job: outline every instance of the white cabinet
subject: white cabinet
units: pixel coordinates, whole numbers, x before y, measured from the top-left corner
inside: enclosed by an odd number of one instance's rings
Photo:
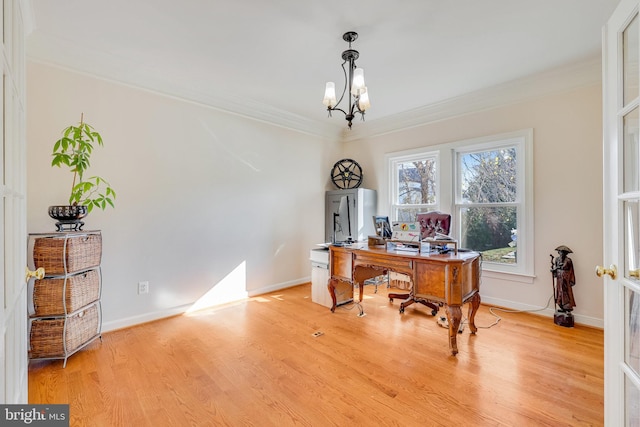
[[[328,308],[332,308],[332,300],[328,289],[329,271],[329,252],[328,248],[319,248],[310,250],[312,294],[312,301]],[[353,288],[350,282],[342,281],[336,285],[336,305],[338,306],[353,301]]]
[[[328,308],[332,306],[331,296],[330,296],[327,285],[329,276],[328,273],[328,259],[329,253],[327,249],[323,248],[310,250],[311,272],[312,294],[312,301]]]

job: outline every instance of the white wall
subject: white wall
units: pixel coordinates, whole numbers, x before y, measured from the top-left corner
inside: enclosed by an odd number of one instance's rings
[[[28,206],[28,232],[54,231],[54,221],[47,216],[48,205],[66,204],[72,176],[66,170],[50,167],[51,149],[65,127],[80,121],[80,114],[103,135],[105,146],[94,151],[90,172],[108,179],[117,192],[116,208],[104,212],[94,210],[86,219],[85,229],[101,229],[103,234],[103,307],[105,330],[125,326],[183,310],[211,291],[212,303],[220,303],[308,281],[310,276],[309,249],[324,237],[324,191],[328,188],[330,167],[339,157],[340,146],[335,143],[179,100],[29,61],[27,78]],[[138,281],[150,281],[149,295],[137,295]]]
[[[530,128],[534,128],[535,276],[533,283],[500,280],[483,277],[481,293],[484,302],[517,309],[531,309],[544,307],[553,293],[549,254],[557,256],[556,247],[562,244],[571,247],[576,277],[574,292],[577,305],[573,312],[578,322],[602,327],[603,311],[603,281],[594,275],[594,266],[602,263],[602,101],[600,84],[505,107],[479,112],[377,137],[371,137],[347,143],[344,154],[360,162],[372,188],[378,188],[378,214],[388,214],[388,182],[384,157],[386,153],[469,139]],[[553,315],[553,304],[544,314]]]
[[[148,92],[35,63],[28,63],[28,228],[30,232],[53,231],[53,221],[46,214],[47,205],[65,203],[70,180],[64,171],[49,167],[51,147],[63,128],[78,121],[81,114],[104,135],[105,147],[95,152],[92,171],[109,179],[118,192],[117,209],[92,213],[87,220],[87,229],[102,229],[104,242],[103,270],[104,280],[103,307],[106,329],[124,326],[179,311],[193,304],[211,289],[221,290],[231,283],[231,296],[214,295],[214,303],[308,281],[309,275],[308,249],[323,240],[324,190],[331,189],[328,174],[333,163],[344,156],[356,159],[364,169],[363,187],[377,189],[379,214],[388,214],[385,153],[525,129],[534,128],[535,224],[535,279],[530,283],[483,278],[481,292],[483,301],[517,309],[543,308],[552,293],[549,256],[560,243],[570,246],[577,276],[575,317],[577,322],[603,326],[602,281],[594,276],[594,265],[602,263],[602,168],[601,87],[597,85],[505,107],[483,111],[398,132],[340,144]],[[150,295],[137,296],[137,281],[150,281]]]

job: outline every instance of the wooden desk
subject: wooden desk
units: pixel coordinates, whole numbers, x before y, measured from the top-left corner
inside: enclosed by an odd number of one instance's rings
[[[384,248],[369,248],[366,243],[344,247],[330,246],[329,262],[330,277],[328,287],[333,300],[332,313],[336,305],[335,289],[339,282],[348,282],[353,285],[358,284],[360,293],[358,300],[362,301],[364,281],[391,271],[406,274],[411,277],[413,284],[411,294],[444,305],[449,324],[449,347],[453,355],[457,354],[457,333],[462,317],[462,305],[470,301],[468,320],[472,335],[478,331],[473,320],[481,301],[479,292],[480,278],[480,255],[475,252],[460,252],[456,254],[425,254],[396,251],[388,251]]]

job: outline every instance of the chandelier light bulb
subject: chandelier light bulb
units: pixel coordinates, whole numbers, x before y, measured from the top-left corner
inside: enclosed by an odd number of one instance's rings
[[[361,68],[356,68],[354,71],[352,87],[351,88],[351,94],[356,96],[360,94],[362,90],[365,86],[364,79],[364,70]]]
[[[360,93],[358,102],[358,106],[361,111],[364,111],[370,108],[370,102],[368,92],[366,87],[367,86],[363,87]]]
[[[329,108],[333,108],[336,105],[337,99],[336,100],[335,83],[333,82],[327,82],[326,85],[324,97],[323,102],[324,105]]]

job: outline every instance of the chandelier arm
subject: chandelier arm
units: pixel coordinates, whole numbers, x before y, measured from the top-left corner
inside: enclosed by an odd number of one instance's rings
[[[342,101],[346,92],[348,83],[347,80],[347,72],[345,68],[345,63],[346,65],[347,61],[346,59],[342,64],[342,67],[345,79],[345,85],[343,89],[343,91],[340,98],[336,104],[336,106],[340,104]],[[343,111],[344,115],[348,114],[342,110],[339,111]],[[334,108],[332,109],[336,109],[338,108]]]
[[[355,63],[354,56],[350,55],[348,60],[349,64],[349,72],[348,79],[345,83],[345,90],[348,90],[349,108],[349,116],[354,117],[354,108],[357,104],[352,101],[351,90],[353,82],[353,75],[355,67]],[[349,119],[349,123],[351,123],[351,119]],[[345,76],[346,78],[346,71]]]
[[[334,107],[333,108],[329,108],[327,109],[331,112],[332,111],[339,111],[346,115],[347,115],[347,111],[346,113],[343,109],[340,108]]]

